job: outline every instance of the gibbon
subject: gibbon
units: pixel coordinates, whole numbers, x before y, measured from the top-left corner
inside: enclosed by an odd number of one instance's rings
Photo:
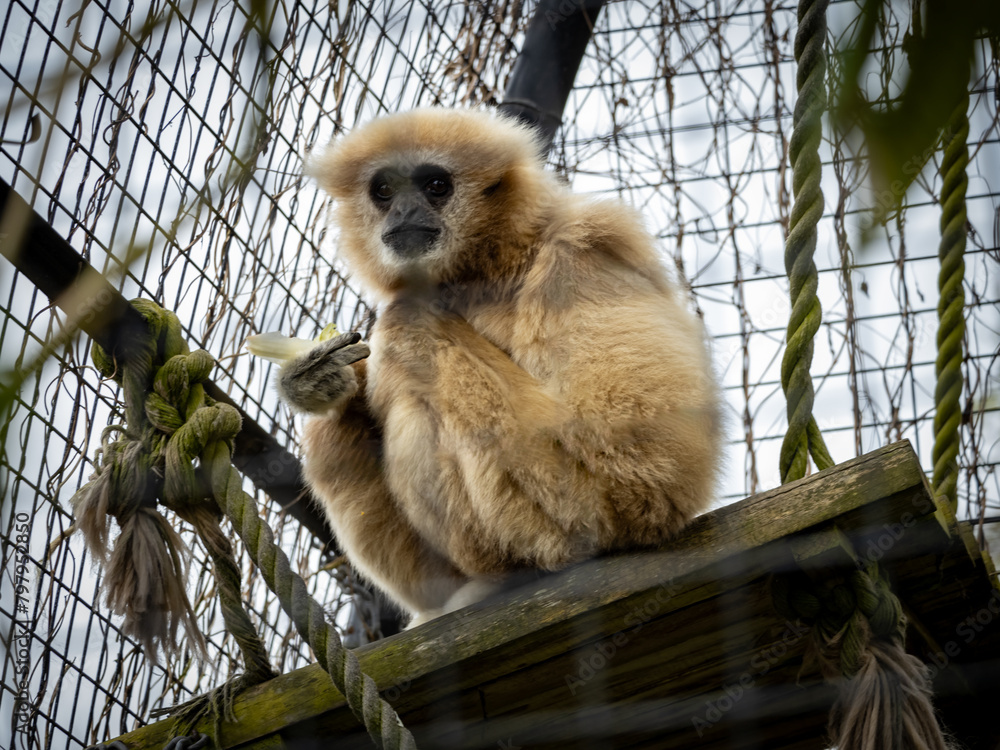
[[[667,276],[637,213],[617,202],[573,194],[544,168],[532,129],[495,113],[431,108],[383,117],[344,136],[312,161],[310,172],[335,202],[340,248],[346,265],[382,303],[368,344],[356,334],[338,335],[281,367],[278,393],[293,409],[311,415],[304,425],[305,476],[353,566],[414,617],[412,625],[480,599],[510,572],[528,568],[553,570],[606,551],[662,543],[711,501],[720,457],[720,401],[701,324]]]

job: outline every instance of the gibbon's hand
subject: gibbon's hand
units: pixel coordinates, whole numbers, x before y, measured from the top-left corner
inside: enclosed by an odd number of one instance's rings
[[[281,367],[277,382],[279,396],[297,412],[320,413],[328,410],[357,391],[357,380],[351,364],[369,356],[370,350],[367,344],[359,343],[361,338],[358,332],[338,335],[320,343],[304,354],[288,361]]]

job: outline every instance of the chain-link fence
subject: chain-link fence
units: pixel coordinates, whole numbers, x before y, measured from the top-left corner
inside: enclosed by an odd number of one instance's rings
[[[212,377],[267,431],[295,452],[297,424],[274,396],[271,369],[244,353],[245,336],[269,329],[311,337],[327,322],[365,331],[373,313],[335,261],[323,196],[299,174],[307,150],[375,114],[429,104],[478,104],[499,101],[534,4],[511,0],[458,4],[434,2],[213,2],[12,0],[0,14],[0,176],[128,297],[149,296],[178,314],[190,345],[205,348],[220,360]],[[786,421],[778,371],[789,308],[782,261],[791,185],[787,155],[795,91],[794,2],[720,0],[705,2],[613,2],[602,11],[550,160],[578,190],[617,194],[640,209],[707,323],[730,411],[727,459],[720,504],[778,484],[778,452]],[[77,537],[62,538],[72,523],[68,500],[91,472],[90,459],[105,425],[120,420],[115,387],[92,369],[85,338],[62,339],[65,317],[5,260],[0,268],[1,367],[23,368],[53,350],[21,389],[2,429],[3,561],[0,613],[5,655],[0,673],[0,746],[81,747],[148,722],[152,713],[223,682],[237,666],[238,653],[222,628],[205,553],[196,547],[190,594],[213,657],[206,663],[153,664],[122,634],[99,600],[99,575]],[[824,317],[814,360],[817,418],[836,461],[909,437],[928,470],[931,464],[940,190],[934,157],[906,198],[906,209],[882,225],[868,227],[873,196],[854,141],[828,127],[822,147],[826,204],[817,252]],[[1000,218],[1000,73],[987,39],[978,46],[970,116],[969,244],[966,261],[967,347],[959,495],[961,513],[982,519],[1000,515],[1000,483],[997,478]],[[369,619],[348,605],[356,589],[343,560],[324,556],[309,533],[261,498],[288,554],[355,643],[365,639]],[[276,666],[287,671],[312,660],[275,601],[248,567],[243,586]],[[905,10],[892,4],[881,19],[881,64],[867,73],[867,94],[890,104],[905,68],[900,44],[909,24]],[[858,4],[836,1],[830,7],[831,46],[851,35]]]

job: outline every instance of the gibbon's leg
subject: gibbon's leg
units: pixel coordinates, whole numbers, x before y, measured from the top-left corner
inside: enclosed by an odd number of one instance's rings
[[[467,575],[487,577],[525,566],[553,569],[596,553],[601,537],[607,537],[607,519],[602,518],[602,481],[584,470],[561,449],[559,431],[567,419],[566,409],[544,391],[540,383],[459,317],[411,303],[396,302],[382,313],[380,335],[385,343],[379,353],[378,383],[371,395],[376,412],[388,415],[385,445],[390,486],[419,533],[440,549]]]
[[[385,592],[388,596],[421,621],[437,615],[446,602],[467,580],[445,559],[429,547],[403,516],[385,485],[381,463],[381,438],[365,404],[363,395],[356,395],[326,414],[308,419],[304,429],[306,479],[322,505],[340,546],[358,572]],[[365,375],[365,362],[355,363],[350,379],[357,381],[363,394]]]

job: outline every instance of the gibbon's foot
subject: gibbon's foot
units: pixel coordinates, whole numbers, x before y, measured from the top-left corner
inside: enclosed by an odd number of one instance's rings
[[[445,612],[441,609],[431,609],[416,613],[411,620],[405,627],[404,630],[409,630],[414,628],[440,616]]]
[[[485,599],[503,588],[503,583],[497,579],[474,578],[463,585],[449,597],[441,611],[444,614],[462,609]]]
[[[503,588],[502,581],[495,579],[476,578],[468,581],[452,594],[442,608],[426,610],[416,613],[405,629],[409,630],[437,617],[465,608],[485,599]]]
[[[360,334],[355,332],[338,335],[318,344],[308,352],[285,363],[281,368],[277,382],[280,397],[296,411],[315,414],[327,411],[357,391],[357,380],[351,364],[369,356],[370,350],[367,344],[360,343]]]

